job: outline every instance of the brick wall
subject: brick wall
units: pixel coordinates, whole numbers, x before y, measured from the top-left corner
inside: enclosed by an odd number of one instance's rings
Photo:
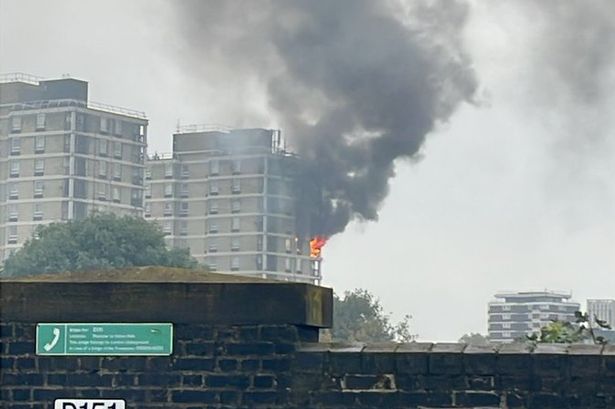
[[[1,324],[2,354],[0,382],[3,386],[1,394],[3,408],[12,409],[52,408],[54,400],[60,398],[116,398],[126,400],[128,408],[159,408],[163,407],[186,408],[230,408],[264,406],[290,407],[289,390],[291,379],[291,365],[295,347],[300,341],[317,341],[317,330],[291,325],[271,325],[219,326],[192,324],[175,325],[174,350],[173,356],[127,357],[47,357],[33,355],[35,324],[14,322]]]
[[[293,387],[298,407],[319,408],[513,408],[551,409],[576,408],[580,409],[603,408],[615,408],[615,347],[587,345],[541,345],[534,349],[527,346],[506,344],[498,346],[479,347],[451,344],[412,343],[408,344],[359,345],[303,344],[294,355]]]
[[[56,398],[123,398],[130,409],[175,408],[179,409],[284,408],[309,409],[393,408],[402,409],[435,408],[487,408],[576,409],[615,408],[615,347],[541,345],[533,351],[526,346],[468,347],[458,344],[423,344],[346,345],[317,343],[319,328],[330,325],[331,307],[331,290],[303,284],[244,283],[240,282],[176,283],[70,283],[2,282],[0,337],[2,354],[0,378],[2,409],[51,409]],[[170,357],[47,357],[34,355],[36,322],[172,322],[174,326],[174,352]]]

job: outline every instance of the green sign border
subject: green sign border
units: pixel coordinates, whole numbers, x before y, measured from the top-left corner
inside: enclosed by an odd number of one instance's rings
[[[107,323],[91,322],[87,323],[67,322],[62,323],[54,322],[44,322],[36,324],[35,347],[35,355],[40,356],[169,356],[173,354],[174,327],[173,323]],[[62,326],[66,329],[71,325],[89,325],[93,326],[102,325],[125,325],[134,326],[157,325],[170,326],[169,352],[160,353],[110,353],[70,353],[66,352],[62,353],[48,353],[39,351],[39,329],[41,325],[53,325]],[[66,346],[68,330],[65,333],[65,344]],[[65,352],[67,349],[65,345]]]

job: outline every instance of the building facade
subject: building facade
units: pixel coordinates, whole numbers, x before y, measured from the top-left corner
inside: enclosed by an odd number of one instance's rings
[[[546,291],[532,292],[500,293],[495,295],[496,300],[489,303],[488,308],[488,332],[490,340],[494,342],[511,342],[531,334],[540,332],[540,328],[555,320],[564,321],[575,321],[574,312],[580,310],[580,304],[571,300],[571,294]]]
[[[597,317],[598,319],[606,321],[612,328],[615,328],[615,300],[611,299],[587,299],[587,312],[593,323],[594,317]]]
[[[147,137],[147,120],[143,113],[88,101],[88,82],[70,78],[45,80],[22,74],[11,74],[0,77],[0,261],[5,259],[31,237],[36,226],[53,222],[81,219],[94,210],[109,211],[119,214],[143,216],[143,179]]]
[[[319,262],[310,257],[309,237],[299,234],[295,210],[297,199],[293,178],[299,159],[285,151],[280,131],[263,129],[245,129],[225,130],[194,126],[185,127],[173,135],[173,154],[150,156],[147,163],[145,187],[145,217],[157,221],[161,226],[169,245],[181,248],[189,248],[192,256],[215,271],[319,284],[320,280]]]

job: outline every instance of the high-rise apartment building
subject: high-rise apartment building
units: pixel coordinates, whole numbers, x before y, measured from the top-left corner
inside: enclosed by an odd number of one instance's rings
[[[615,300],[611,299],[587,299],[587,312],[593,323],[595,317],[599,318],[598,319],[606,321],[612,328],[615,328]]]
[[[488,311],[488,331],[490,340],[494,342],[510,342],[538,332],[541,328],[554,320],[571,321],[575,320],[574,312],[580,310],[580,304],[571,300],[571,294],[547,291],[532,292],[500,293],[495,295],[496,301],[489,302]]]
[[[296,214],[297,194],[293,180],[299,159],[285,151],[280,131],[263,129],[246,129],[224,130],[195,126],[181,128],[173,137],[173,154],[150,156],[147,163],[145,193],[145,217],[155,220],[160,224],[170,246],[190,249],[192,256],[215,271],[311,283],[320,283],[319,263],[310,257],[309,237],[300,234]]]
[[[147,122],[143,113],[88,101],[88,82],[70,78],[45,80],[22,74],[9,74],[0,77],[0,261],[4,259],[28,239],[37,225],[56,221],[81,219],[94,210],[101,210],[141,216],[143,212],[143,180]]]

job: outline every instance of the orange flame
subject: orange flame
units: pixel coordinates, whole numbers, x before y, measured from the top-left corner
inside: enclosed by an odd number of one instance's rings
[[[316,236],[310,240],[310,256],[314,258],[319,258],[321,255],[321,251],[322,247],[326,244],[327,240],[327,238],[323,236]]]

